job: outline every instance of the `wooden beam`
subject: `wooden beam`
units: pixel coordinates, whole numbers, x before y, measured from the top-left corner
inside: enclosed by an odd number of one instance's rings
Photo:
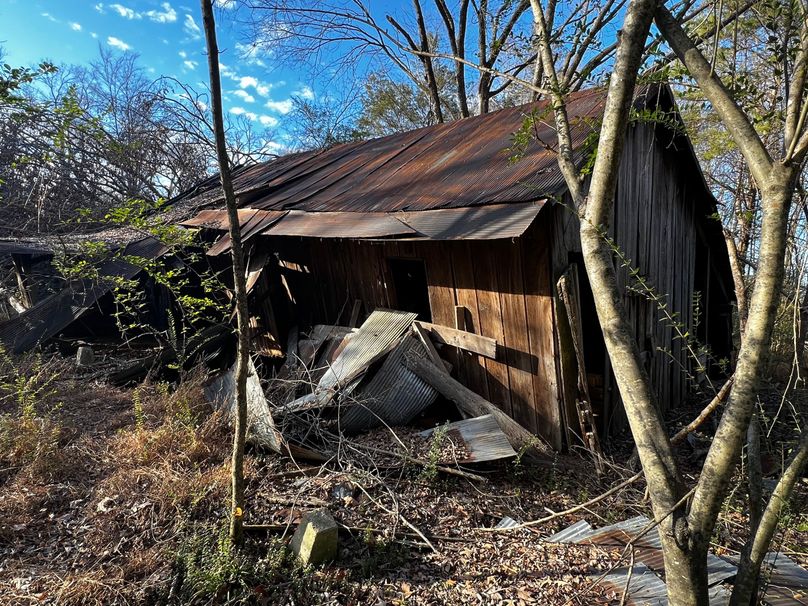
[[[497,359],[497,340],[461,330],[426,322],[417,321],[413,324],[419,325],[422,328],[429,334],[431,338],[441,343],[475,353],[493,359]]]
[[[494,417],[511,444],[517,452],[523,452],[543,457],[552,456],[552,449],[494,405],[452,378],[428,360],[423,358],[407,357],[404,364],[423,380],[448,399],[452,401],[465,413],[472,417],[476,417],[490,414]]]

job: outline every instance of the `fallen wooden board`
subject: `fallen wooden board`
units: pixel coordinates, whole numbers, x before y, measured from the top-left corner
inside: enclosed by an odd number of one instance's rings
[[[497,359],[497,340],[469,332],[426,322],[417,321],[413,323],[427,332],[431,338],[440,343],[455,347],[468,351],[493,359]]]
[[[460,383],[438,368],[430,360],[423,358],[407,357],[405,362],[406,366],[445,397],[455,403],[463,412],[472,417],[477,417],[489,414],[493,416],[515,450],[530,455],[546,458],[553,455],[553,450],[539,438],[527,430],[494,405]]]

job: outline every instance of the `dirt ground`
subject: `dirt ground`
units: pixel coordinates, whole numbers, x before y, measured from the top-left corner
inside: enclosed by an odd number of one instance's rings
[[[528,522],[586,501],[633,474],[613,461],[627,462],[632,448],[626,440],[613,439],[606,445],[612,462],[599,478],[591,460],[568,455],[537,465],[515,460],[472,468],[487,481],[475,482],[412,465],[370,466],[347,460],[317,466],[250,449],[247,458],[247,542],[242,552],[232,552],[223,540],[228,502],[230,429],[203,402],[199,377],[191,377],[177,390],[158,384],[124,390],[85,380],[65,363],[53,361],[18,375],[39,377],[27,388],[7,381],[0,401],[2,452],[0,467],[0,603],[9,604],[535,604],[566,605],[619,604],[620,594],[597,586],[593,578],[619,563],[620,553],[599,547],[551,544],[540,540],[582,518],[597,527],[648,512],[641,481],[577,514],[559,517],[544,525],[502,533],[489,532],[505,516]],[[303,512],[326,506],[341,526],[339,560],[322,568],[301,569],[284,548]],[[808,394],[798,391],[782,402],[773,389],[760,398],[768,419],[778,418],[767,443],[765,467],[770,476],[778,470],[796,416],[808,410]],[[774,546],[802,563],[808,562],[808,486],[802,481]],[[715,553],[736,554],[743,542],[744,488],[740,485],[727,502],[715,539]],[[680,458],[692,482],[709,441],[708,431],[678,449]],[[691,419],[702,403],[696,400],[670,418],[671,430]],[[41,379],[52,374],[60,378],[52,383]]]

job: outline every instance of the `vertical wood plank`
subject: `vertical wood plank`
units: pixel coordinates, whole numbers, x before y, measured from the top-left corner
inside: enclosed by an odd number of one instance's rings
[[[471,258],[471,251],[468,242],[451,243],[451,256],[457,305],[465,308],[465,330],[481,335],[479,310],[477,300],[477,292],[474,285],[474,275]],[[479,356],[470,352],[459,352],[458,377],[468,387],[485,398],[489,399],[487,375],[483,359]]]
[[[472,254],[472,262],[478,303],[481,334],[496,339],[499,344],[504,343],[504,332],[498,282],[498,275],[501,269],[499,261],[493,256],[484,243],[468,243]],[[512,415],[512,408],[510,398],[510,387],[507,366],[499,360],[500,352],[497,360],[485,359],[485,365],[487,372],[487,382],[491,402],[508,414]]]

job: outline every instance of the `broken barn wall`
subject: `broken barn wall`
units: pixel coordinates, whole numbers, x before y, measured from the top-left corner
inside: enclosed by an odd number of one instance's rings
[[[452,352],[451,361],[461,382],[499,407],[530,431],[546,438],[556,447],[561,448],[561,423],[556,382],[550,254],[546,241],[549,223],[540,216],[524,237],[516,240],[424,242],[265,238],[267,245],[277,250],[290,287],[289,299],[295,303],[298,324],[302,326],[318,323],[347,323],[356,298],[363,302],[363,316],[376,307],[396,308],[397,302],[388,259],[421,259],[425,264],[432,323],[456,327],[455,305],[465,308],[460,328],[498,340],[499,346],[496,361],[463,351]]]

